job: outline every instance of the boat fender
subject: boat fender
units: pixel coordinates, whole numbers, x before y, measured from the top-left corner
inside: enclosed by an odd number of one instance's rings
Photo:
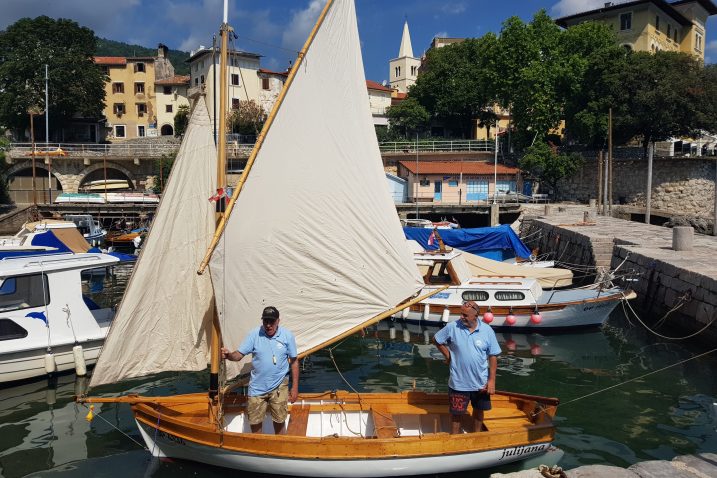
[[[424,306],[423,315],[423,320],[429,320],[430,309],[430,305],[429,304],[425,304]]]
[[[505,323],[510,326],[514,325],[516,323],[517,319],[513,312],[512,307],[509,311],[508,315],[506,316]]]
[[[407,343],[410,343],[410,333],[408,329],[406,328],[405,327],[402,331],[403,335],[403,341]]]
[[[409,308],[411,307],[407,307],[403,309],[402,308],[401,314],[401,318],[405,320],[406,319],[408,318],[409,312]]]
[[[531,345],[530,352],[532,356],[539,356],[541,353],[541,347],[537,344]]]
[[[510,351],[514,351],[517,349],[517,345],[515,341],[512,339],[508,339],[505,343],[506,348]]]
[[[530,322],[534,324],[540,324],[542,320],[542,316],[537,309],[531,314],[530,318]]]
[[[423,333],[424,339],[424,343],[425,345],[429,345],[430,343],[430,333],[428,330],[424,330]]]
[[[494,319],[494,315],[492,312],[490,306],[487,311],[483,314],[483,321],[488,324],[490,324]]]
[[[394,326],[390,326],[392,327],[389,327],[389,336],[391,340],[394,340],[396,337],[396,329]]]
[[[80,344],[73,346],[73,353],[75,365],[76,374],[81,377],[86,375],[87,371],[85,360],[83,352],[83,348]]]
[[[441,316],[441,320],[443,323],[447,323],[449,320],[450,316],[450,312],[448,307],[446,307],[443,311]]]
[[[52,406],[56,404],[56,388],[52,387],[48,387],[46,391],[46,404],[50,406]]]
[[[45,369],[47,374],[51,374],[55,372],[56,372],[57,368],[54,355],[52,352],[48,351],[45,355],[44,359],[44,363]]]

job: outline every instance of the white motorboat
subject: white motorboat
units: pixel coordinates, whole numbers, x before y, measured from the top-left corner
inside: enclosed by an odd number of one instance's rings
[[[523,331],[541,331],[600,326],[619,303],[636,297],[635,293],[618,287],[594,285],[582,287],[544,291],[537,279],[529,277],[531,269],[526,269],[526,275],[473,275],[461,252],[457,250],[414,252],[414,259],[419,266],[426,285],[422,293],[427,293],[447,285],[451,287],[395,315],[406,320],[440,324],[459,319],[462,302],[470,300],[477,302],[482,320],[496,329]]]
[[[120,260],[110,255],[85,253],[19,257],[0,260],[0,383],[44,376],[50,371],[67,371],[75,368],[79,352],[86,366],[95,362],[103,343],[114,314],[112,307],[101,307],[93,301],[89,285],[82,282],[81,272],[115,265]],[[72,349],[79,345],[81,349]]]
[[[93,246],[97,246],[103,241],[107,234],[107,230],[103,229],[99,221],[95,220],[90,214],[70,214],[65,215],[65,219],[74,223],[77,228],[86,240]]]

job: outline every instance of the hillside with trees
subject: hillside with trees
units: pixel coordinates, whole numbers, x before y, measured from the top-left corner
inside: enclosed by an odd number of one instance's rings
[[[97,37],[97,41],[96,56],[122,56],[126,57],[141,56],[146,56],[157,57],[157,48],[150,48],[137,45],[132,45],[122,42]],[[189,53],[179,50],[174,50],[170,49],[168,55],[177,75],[189,75],[189,65],[185,62],[189,57]]]

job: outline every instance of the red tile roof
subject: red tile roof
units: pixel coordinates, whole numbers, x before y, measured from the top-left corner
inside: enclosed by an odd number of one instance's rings
[[[155,81],[155,84],[160,85],[182,85],[190,83],[190,76],[184,76],[180,75],[173,77]]]
[[[425,161],[418,164],[418,173],[427,175],[432,174],[458,174],[481,175],[494,174],[494,164],[489,162],[479,161]],[[508,174],[513,175],[521,171],[517,168],[498,164],[496,173],[504,175]],[[416,174],[416,165],[415,161],[399,161],[399,164],[408,170],[412,174]]]
[[[366,80],[367,88],[370,89],[389,92],[393,91],[391,89],[386,87],[379,83],[371,80]]]
[[[127,61],[126,57],[94,57],[95,64],[102,65],[126,65]]]
[[[260,68],[258,71],[265,74],[282,76],[287,77],[288,75],[288,71],[282,72],[278,72],[266,69],[264,69]]]

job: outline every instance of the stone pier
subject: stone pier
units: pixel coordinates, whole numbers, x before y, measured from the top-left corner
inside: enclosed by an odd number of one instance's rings
[[[665,334],[674,337],[683,337],[699,331],[709,325],[696,339],[706,343],[717,338],[717,292],[717,237],[695,234],[691,251],[676,251],[672,249],[673,233],[671,229],[602,216],[596,217],[594,221],[584,222],[583,212],[589,209],[585,206],[570,206],[558,208],[554,205],[550,217],[541,216],[537,208],[534,213],[526,211],[521,228],[521,236],[526,238],[526,244],[532,248],[539,248],[540,255],[549,252],[556,261],[568,264],[609,267],[613,269],[619,266],[618,276],[634,270],[636,280],[626,283],[639,295],[632,303],[645,323],[654,324],[670,312],[664,324],[672,330]]]

